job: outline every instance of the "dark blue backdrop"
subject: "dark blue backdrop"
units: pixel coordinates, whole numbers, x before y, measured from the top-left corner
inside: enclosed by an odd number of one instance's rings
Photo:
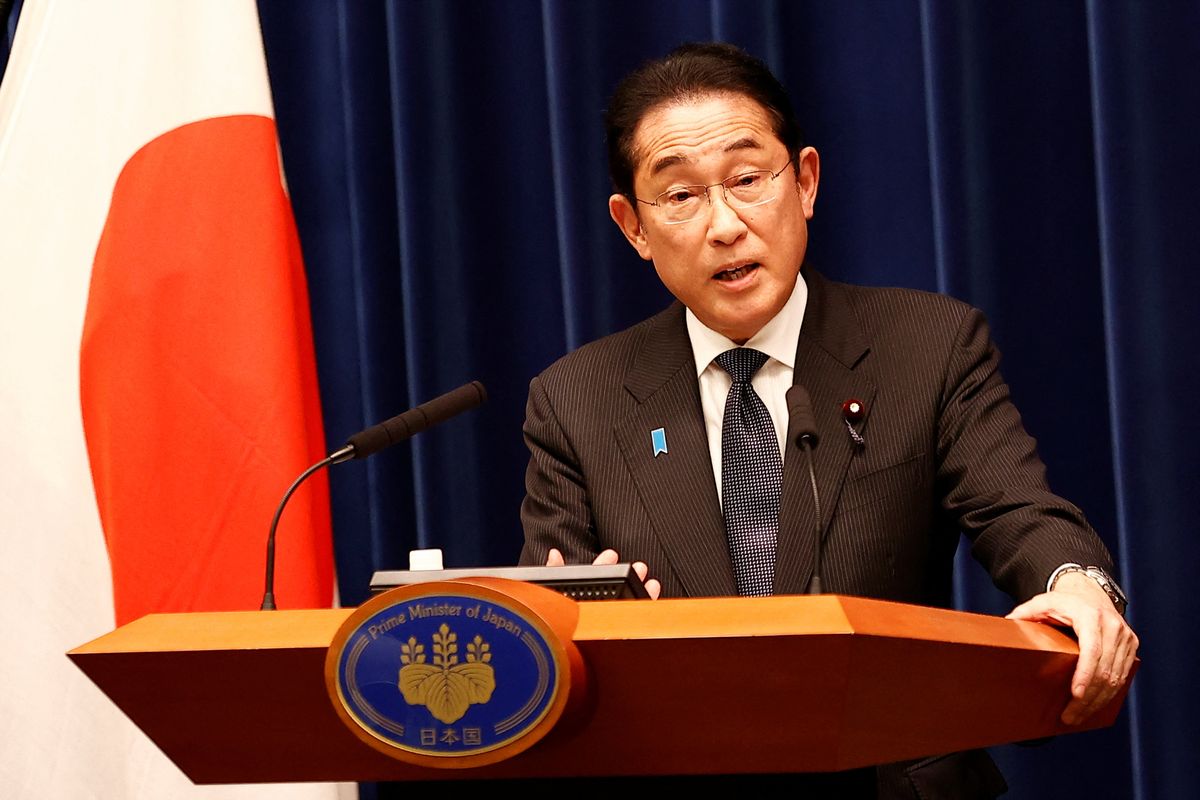
[[[1200,486],[1200,434],[1189,404],[1198,396],[1200,204],[1200,0],[1087,0],[980,2],[944,0],[259,0],[283,153],[310,281],[326,430],[332,451],[351,433],[474,378],[484,381],[492,398],[484,407],[367,461],[342,464],[330,474],[342,603],[360,603],[373,570],[406,567],[409,548],[441,547],[448,566],[513,564],[521,547],[522,419],[528,379],[567,350],[658,311],[669,297],[609,220],[601,112],[618,77],[684,40],[730,40],[765,58],[791,91],[811,143],[822,152],[822,177],[810,259],[832,278],[944,291],[985,309],[1005,356],[1004,370],[1059,492],[1084,507],[1117,559],[1144,663],[1116,726],[1031,747],[995,747],[1015,798],[1185,798],[1200,776],[1200,706],[1189,680],[1200,657],[1192,587],[1200,557],[1191,505]],[[1010,603],[963,557],[957,594],[960,607],[1002,613]],[[21,0],[0,0],[0,64],[4,68]],[[365,795],[390,795],[395,788],[367,786]]]
[[[449,567],[515,563],[521,540],[518,514],[526,455],[519,431],[530,376],[570,349],[657,311],[668,300],[650,268],[637,258],[608,219],[601,112],[617,78],[642,61],[688,38],[732,40],[766,59],[792,91],[809,138],[822,153],[822,186],[812,230],[811,260],[833,278],[943,291],[981,306],[991,318],[1017,402],[1042,449],[1055,489],[1082,505],[1118,559],[1145,663],[1117,726],[1036,746],[995,748],[1016,797],[1180,797],[1192,795],[1200,767],[1200,704],[1186,681],[1200,654],[1188,585],[1200,561],[1190,507],[1197,483],[1196,371],[1200,168],[1196,83],[1200,51],[1200,9],[1195,2],[801,2],[594,0],[509,0],[505,2],[260,2],[285,162],[309,271],[326,423],[331,449],[353,431],[474,378],[484,381],[492,398],[486,406],[372,460],[340,467],[331,474],[341,590],[346,603],[360,601],[372,570],[405,567],[409,548],[441,546]],[[1000,612],[1010,605],[965,558],[958,592],[962,607]]]
[[[608,220],[601,112],[616,79],[643,60],[687,39],[732,40],[766,59],[791,90],[809,138],[822,154],[822,186],[812,230],[811,260],[833,278],[944,291],[984,308],[1005,356],[1004,369],[1058,491],[1083,506],[1118,560],[1145,662],[1118,723],[1110,729],[1060,738],[1040,747],[995,747],[1015,797],[1189,797],[1200,773],[1200,704],[1189,682],[1200,653],[1191,587],[1200,559],[1190,505],[1200,487],[1197,418],[1188,404],[1197,397],[1200,135],[1196,88],[1200,58],[1200,4],[1119,0],[984,3],[901,0],[890,2],[567,0],[462,1],[259,0],[284,157],[310,279],[326,428],[331,451],[352,432],[474,378],[484,381],[492,397],[486,406],[367,461],[338,466],[331,474],[338,569],[343,603],[361,602],[374,569],[404,567],[411,547],[442,547],[449,567],[515,563],[521,540],[518,515],[526,453],[519,433],[529,377],[568,350],[655,312],[668,301],[665,292]],[[963,608],[1002,612],[1009,604],[965,558],[957,595]]]

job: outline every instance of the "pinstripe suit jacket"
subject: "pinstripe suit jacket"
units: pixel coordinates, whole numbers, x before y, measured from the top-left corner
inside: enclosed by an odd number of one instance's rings
[[[820,439],[813,453],[822,512],[818,521],[804,458],[790,429],[785,456],[774,592],[803,593],[813,572],[816,530],[825,537],[821,579],[827,592],[947,607],[952,603],[952,566],[960,532],[971,538],[974,554],[1001,588],[1020,601],[1042,592],[1050,572],[1067,561],[1112,568],[1108,553],[1077,507],[1049,492],[1041,462],[998,370],[999,357],[981,312],[946,296],[901,289],[865,288],[832,282],[805,266],[809,297],[797,346],[794,379],[809,391]],[[666,597],[734,595],[736,588],[708,449],[694,361],[680,303],[640,324],[580,348],[557,362],[531,381],[524,434],[531,453],[521,514],[525,532],[522,564],[543,564],[550,547],[560,548],[568,563],[589,563],[604,547],[616,549],[623,561],[646,561]],[[883,800],[995,798],[1007,788],[987,753],[977,750],[849,772],[798,776],[732,776],[734,791],[785,792],[816,797],[877,797]],[[849,397],[864,401],[868,415],[858,426],[866,445],[852,442],[840,410]],[[655,456],[650,431],[662,427],[669,452]]]
[[[803,593],[813,570],[816,530],[825,536],[821,576],[825,591],[946,607],[951,604],[953,557],[961,530],[973,541],[973,552],[1001,589],[1020,601],[1042,591],[1052,570],[1067,561],[1111,567],[1108,553],[1077,507],[1050,492],[1033,439],[1026,433],[998,369],[999,357],[981,312],[945,296],[905,289],[856,287],[831,281],[805,266],[809,297],[797,348],[794,377],[811,395],[820,440],[813,452],[821,509],[818,521],[804,456],[790,431],[785,455],[775,593]],[[521,514],[526,537],[520,563],[543,564],[550,547],[560,548],[568,563],[588,563],[602,548],[615,548],[623,561],[645,561],[667,597],[734,595],[736,590],[707,444],[695,368],[682,305],[677,303],[632,328],[588,344],[559,360],[531,381],[524,434],[531,453]],[[858,426],[866,445],[853,444],[840,411],[848,397],[862,400],[868,415]],[[650,431],[665,428],[668,452],[654,456]]]

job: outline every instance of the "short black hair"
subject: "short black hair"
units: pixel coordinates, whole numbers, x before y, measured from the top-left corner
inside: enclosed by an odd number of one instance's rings
[[[787,92],[763,61],[730,44],[715,42],[691,42],[680,45],[665,56],[647,62],[624,78],[617,86],[609,102],[605,117],[605,124],[610,176],[615,191],[634,201],[633,176],[636,164],[633,143],[636,128],[647,113],[664,104],[700,98],[715,93],[728,93],[744,95],[762,106],[772,120],[774,132],[787,149],[790,156],[795,158],[803,146],[803,136]]]

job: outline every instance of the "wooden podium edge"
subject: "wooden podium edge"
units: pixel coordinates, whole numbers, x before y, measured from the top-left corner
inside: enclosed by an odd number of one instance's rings
[[[71,650],[68,656],[198,784],[290,781],[429,780],[655,773],[656,763],[703,773],[742,764],[716,752],[702,764],[691,759],[700,716],[676,719],[683,742],[661,742],[640,731],[644,728],[660,730],[664,722],[653,706],[665,696],[663,654],[701,653],[709,661],[713,652],[752,647],[762,652],[789,651],[819,642],[917,642],[923,647],[960,646],[980,657],[992,655],[1058,665],[1049,673],[1028,675],[1026,689],[1066,701],[1066,681],[1078,649],[1071,638],[1049,626],[961,612],[834,595],[810,597],[722,598],[647,601],[617,600],[579,603],[562,598],[575,613],[571,638],[588,670],[587,688],[576,694],[556,726],[529,750],[497,763],[464,770],[435,769],[402,763],[375,752],[354,737],[337,716],[323,687],[325,654],[336,633],[356,609],[228,612],[150,615]],[[164,680],[164,664],[186,676],[199,666],[247,670],[234,676],[252,683],[257,670],[282,661],[292,670],[276,693],[259,696],[243,686],[236,697],[199,685],[196,697],[172,698],[177,705],[156,713],[159,698],[150,682]],[[256,725],[280,733],[297,724],[321,742],[314,755],[242,753],[237,746],[211,759],[197,755],[235,724]],[[1039,728],[1000,741],[978,736],[965,746],[989,746],[1098,728],[1113,724],[1125,698],[1125,692],[1085,726],[1069,728],[1035,708]],[[789,763],[811,770],[783,753],[815,742],[788,726],[777,751],[749,753],[744,772],[778,771]],[[210,729],[181,735],[180,714],[204,714],[203,701],[259,705],[238,708],[238,721],[214,714]],[[848,749],[880,747],[870,736],[844,736],[842,750],[825,758],[823,770],[863,765]],[[747,731],[777,717],[778,709],[741,708]],[[719,676],[737,668],[736,654],[704,667]],[[615,710],[604,707],[614,697],[643,698],[637,707]],[[313,746],[299,735],[278,746],[283,750]],[[621,753],[612,766],[596,750],[608,747]],[[773,679],[787,686],[794,678],[782,667]],[[292,716],[277,720],[279,705],[291,707]]]

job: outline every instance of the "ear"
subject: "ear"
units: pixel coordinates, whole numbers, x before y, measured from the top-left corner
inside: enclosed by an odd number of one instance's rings
[[[811,219],[813,216],[819,181],[819,156],[815,148],[810,146],[802,149],[798,155],[796,164],[797,186],[797,191],[800,196],[806,219]]]
[[[651,260],[651,249],[644,230],[636,210],[628,198],[620,194],[613,194],[609,199],[609,209],[611,217],[626,238],[644,260]]]

